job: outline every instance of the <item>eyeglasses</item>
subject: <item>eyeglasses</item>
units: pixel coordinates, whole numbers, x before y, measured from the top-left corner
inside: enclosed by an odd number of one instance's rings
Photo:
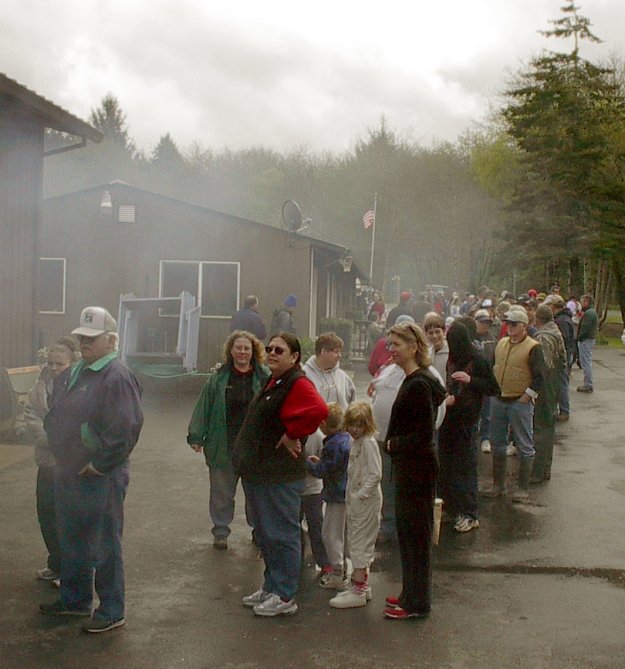
[[[266,353],[269,354],[275,352],[276,355],[281,355],[285,353],[286,349],[280,346],[266,346],[265,349]]]

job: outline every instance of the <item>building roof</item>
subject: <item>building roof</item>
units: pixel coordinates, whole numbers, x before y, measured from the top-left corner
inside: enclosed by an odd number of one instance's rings
[[[33,110],[41,119],[44,125],[58,131],[67,133],[88,139],[97,143],[101,142],[103,134],[88,124],[52,102],[5,75],[0,72],[0,93],[14,98]]]

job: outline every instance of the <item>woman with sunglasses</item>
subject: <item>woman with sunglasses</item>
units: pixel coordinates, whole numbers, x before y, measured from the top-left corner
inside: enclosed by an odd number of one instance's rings
[[[188,429],[187,442],[196,453],[203,452],[209,471],[210,490],[209,495],[209,511],[213,525],[214,549],[225,550],[235,509],[235,496],[239,478],[234,472],[231,460],[233,447],[238,433],[243,423],[249,403],[265,384],[270,374],[269,369],[264,365],[265,351],[259,339],[247,331],[235,330],[228,336],[223,349],[223,363],[211,373],[196,403]],[[253,527],[246,502],[246,513],[248,524]]]
[[[313,434],[328,414],[327,405],[312,383],[300,369],[301,348],[298,339],[291,333],[281,332],[272,336],[266,351],[271,377],[260,393],[251,402],[235,444],[233,459],[235,470],[241,477],[251,513],[256,539],[265,563],[264,582],[259,590],[243,598],[243,605],[253,607],[254,614],[268,617],[295,613],[298,609],[295,598],[301,567],[300,505],[306,471],[303,444],[307,435]]]

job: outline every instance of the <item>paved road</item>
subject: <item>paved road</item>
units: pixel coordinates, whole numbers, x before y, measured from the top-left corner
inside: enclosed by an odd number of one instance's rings
[[[313,568],[305,568],[299,595],[300,612],[290,619],[258,619],[240,604],[240,597],[259,586],[263,564],[255,556],[239,502],[230,550],[223,552],[212,550],[207,521],[207,476],[201,459],[183,441],[194,397],[146,396],[146,426],[133,458],[132,477],[126,508],[127,627],[94,638],[80,633],[76,622],[50,620],[37,612],[38,603],[55,595],[50,586],[33,578],[36,568],[43,566],[45,556],[36,521],[34,493],[35,468],[30,446],[0,445],[0,649],[0,665],[3,669],[126,668],[176,669],[289,667],[351,669],[413,667],[444,669],[566,669],[622,669],[625,665],[623,630],[625,558],[625,429],[623,422],[625,359],[622,350],[597,349],[595,357],[597,391],[592,395],[573,394],[573,419],[559,428],[552,481],[532,489],[533,505],[520,508],[500,499],[481,503],[481,529],[464,536],[445,529],[435,558],[433,615],[426,621],[388,622],[381,617],[383,597],[398,591],[400,571],[395,547],[380,549],[371,574],[374,598],[365,610],[337,611],[327,607],[328,593],[316,586]],[[358,369],[355,376],[360,391],[366,387],[366,372]],[[490,456],[480,455],[482,475],[487,472]]]

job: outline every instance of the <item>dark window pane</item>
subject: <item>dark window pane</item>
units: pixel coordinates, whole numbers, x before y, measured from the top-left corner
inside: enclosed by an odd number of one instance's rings
[[[162,261],[161,266],[161,297],[178,297],[182,291],[187,291],[197,299],[198,297],[198,275],[199,267],[197,262],[190,262]],[[180,312],[180,304],[162,308],[161,313],[164,315],[178,315]]]
[[[42,258],[39,263],[39,312],[64,313],[65,281],[64,271],[65,267],[65,261],[61,258]]]
[[[235,263],[212,263],[204,262],[202,266],[202,273],[201,312],[203,316],[216,316],[229,317],[237,310],[238,278],[239,265]]]

